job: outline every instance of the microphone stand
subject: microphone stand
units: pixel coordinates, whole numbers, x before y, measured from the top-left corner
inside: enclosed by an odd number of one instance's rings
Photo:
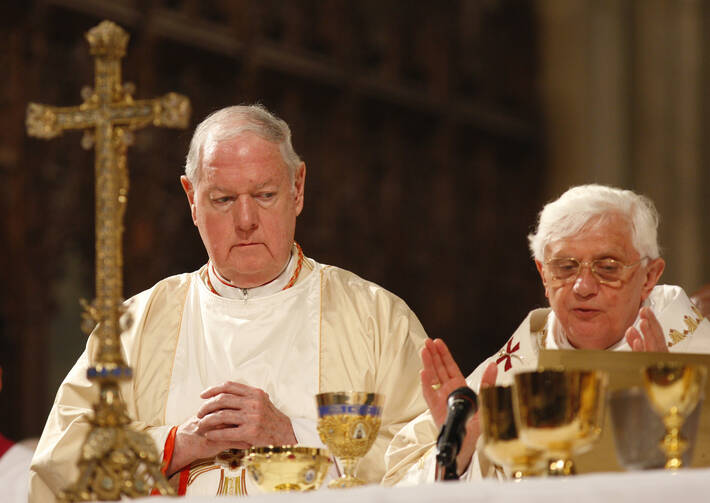
[[[448,462],[442,460],[440,455],[437,455],[437,460],[435,476],[435,481],[450,480],[458,480],[459,478],[457,471],[457,464],[455,458]]]

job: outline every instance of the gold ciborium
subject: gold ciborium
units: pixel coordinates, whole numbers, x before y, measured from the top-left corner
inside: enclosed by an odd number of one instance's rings
[[[703,393],[707,374],[707,370],[705,366],[667,362],[650,365],[643,370],[644,388],[652,408],[661,416],[666,431],[664,438],[660,442],[660,446],[666,456],[665,468],[671,470],[683,467],[682,454],[688,448],[688,443],[680,431],[687,416],[695,408]]]
[[[513,397],[516,422],[521,440],[528,446],[545,451],[549,461],[547,471],[548,475],[571,475],[576,473],[571,455],[588,451],[600,435],[604,417],[605,394],[608,381],[607,373],[598,371],[564,370],[541,370],[517,374],[514,378]]]
[[[329,483],[329,488],[344,488],[362,485],[366,482],[354,476],[358,460],[364,456],[371,447],[376,438],[381,422],[383,396],[375,393],[352,392],[339,392],[321,393],[316,395],[319,419],[317,428],[321,439],[335,456],[341,460],[343,465],[343,476]]]
[[[307,491],[318,489],[324,480],[331,461],[327,449],[288,445],[282,446],[252,447],[245,456],[243,462],[251,479],[265,492]]]
[[[520,440],[515,422],[513,407],[512,390],[510,386],[496,386],[481,389],[478,396],[480,410],[481,432],[484,453],[490,460],[506,469],[506,474],[510,474],[514,480],[519,480],[526,477],[539,475],[543,468],[544,462],[541,450],[529,447]]]

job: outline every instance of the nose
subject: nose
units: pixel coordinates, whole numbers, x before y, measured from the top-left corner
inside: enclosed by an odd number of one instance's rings
[[[246,232],[254,230],[258,225],[258,209],[256,208],[256,204],[250,196],[242,196],[237,199],[234,209],[234,216],[235,226],[239,231]]]
[[[573,288],[574,293],[585,298],[597,293],[599,286],[598,282],[591,270],[591,265],[587,264],[581,264],[578,276],[575,278]]]

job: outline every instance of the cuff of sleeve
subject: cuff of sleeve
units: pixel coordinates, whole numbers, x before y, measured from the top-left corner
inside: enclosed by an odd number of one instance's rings
[[[479,436],[476,446],[476,449],[466,470],[461,475],[458,479],[468,481],[475,480],[479,480],[483,478],[494,477],[498,477],[498,472],[495,466],[483,453],[483,445],[482,436]]]
[[[165,450],[165,446],[172,429],[177,428],[170,425],[166,425],[162,426],[150,427],[146,431],[151,437],[155,443],[160,458],[164,460]],[[174,439],[173,442],[174,445]],[[171,454],[172,457],[172,451]]]
[[[160,444],[158,439],[165,436],[165,440],[163,443],[163,450],[161,468],[162,473],[167,476],[167,471],[173,456],[175,444],[175,439],[177,431],[177,426],[171,427],[168,426],[164,427],[157,427],[148,432],[156,442],[156,446],[162,445]],[[151,495],[160,495],[159,489],[155,488],[151,491]],[[166,435],[164,435],[166,429],[169,428]],[[160,430],[158,431],[151,431],[153,430]]]
[[[163,474],[167,475],[167,470],[169,466],[173,456],[175,445],[175,440],[178,427],[176,425],[170,429],[164,445],[163,453],[163,457],[161,466],[161,470]]]
[[[477,449],[473,454],[472,458],[468,465],[467,469],[460,475],[459,480],[463,480],[468,481],[480,478],[481,470],[479,463],[479,458],[478,454],[479,450]]]

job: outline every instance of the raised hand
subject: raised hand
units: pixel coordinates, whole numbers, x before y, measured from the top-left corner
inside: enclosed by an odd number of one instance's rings
[[[427,339],[421,353],[423,369],[420,373],[423,394],[438,429],[442,426],[446,419],[447,411],[447,397],[453,390],[466,385],[466,381],[444,341],[440,339],[431,340]]]
[[[651,308],[646,306],[641,308],[639,312],[640,321],[638,329],[632,326],[627,329],[625,334],[627,342],[633,351],[669,352],[662,328]]]
[[[423,366],[421,374],[422,391],[436,425],[440,429],[446,419],[448,405],[447,400],[450,393],[457,388],[468,385],[445,343],[440,339],[434,340],[427,340],[421,354]],[[466,434],[457,458],[457,470],[460,474],[464,472],[470,463],[480,432],[479,414],[478,412],[466,423]],[[492,361],[484,371],[481,381],[481,387],[495,386],[497,374],[497,365]]]

